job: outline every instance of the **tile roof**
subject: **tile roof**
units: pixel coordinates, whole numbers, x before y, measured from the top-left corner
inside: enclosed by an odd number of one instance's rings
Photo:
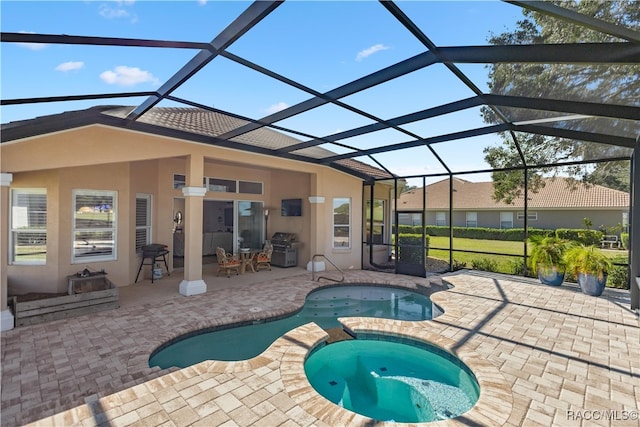
[[[595,208],[608,209],[629,208],[630,198],[628,193],[598,185],[586,185],[578,182],[575,188],[570,188],[570,180],[562,178],[548,178],[544,180],[544,186],[537,193],[529,192],[529,198],[528,207],[538,209],[552,209]],[[496,202],[493,198],[493,182],[475,182],[454,178],[453,189],[454,209],[469,209],[486,210],[503,208],[524,208],[524,197],[517,197],[511,205],[503,202]],[[446,179],[427,186],[426,191],[427,205],[428,209],[449,209],[449,180]],[[422,209],[422,187],[401,194],[398,200],[398,210]]]
[[[128,127],[147,125],[154,126],[159,134],[162,129],[172,130],[196,136],[215,138],[250,122],[225,114],[197,108],[157,107],[150,110],[136,120],[136,124],[127,123]],[[102,123],[115,126],[125,126],[123,120],[134,107],[128,106],[100,106],[82,110],[69,112],[10,123],[2,125],[2,142],[9,141],[95,123]],[[302,141],[275,130],[263,127],[225,141],[227,147],[245,150],[253,148],[270,155],[278,155],[276,150],[301,143]],[[344,159],[329,165],[362,178],[393,178],[387,172],[381,169],[353,159]],[[297,159],[316,163],[322,159],[337,154],[318,146],[296,151]],[[143,131],[155,132],[147,126]]]

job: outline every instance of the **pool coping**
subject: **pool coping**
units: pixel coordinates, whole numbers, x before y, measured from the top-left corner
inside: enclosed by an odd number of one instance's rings
[[[127,425],[208,427],[216,425],[292,426],[381,425],[337,407],[327,406],[319,419],[297,403],[298,396],[285,390],[285,381],[298,381],[299,393],[315,397],[318,408],[329,402],[306,387],[305,377],[291,377],[290,367],[300,363],[316,342],[327,337],[312,324],[295,330],[298,336],[290,334],[256,358],[239,362],[203,362],[188,368],[171,370],[130,369],[133,358],[145,362],[153,348],[154,335],[170,335],[172,331],[193,330],[210,323],[209,316],[234,320],[255,306],[274,309],[301,305],[309,291],[322,286],[302,276],[265,283],[254,290],[250,285],[233,287],[199,297],[172,301],[164,322],[165,304],[151,304],[115,313],[120,317],[102,315],[3,333],[3,409],[3,419],[13,425],[45,426],[60,425],[68,426]],[[627,309],[628,293],[607,290],[601,298],[586,296],[570,286],[552,288],[517,277],[465,271],[426,279],[359,271],[347,273],[350,282],[387,284],[400,287],[439,290],[444,287],[431,285],[443,279],[455,287],[431,295],[432,300],[446,311],[442,316],[414,325],[418,330],[398,324],[399,332],[386,320],[377,320],[395,333],[426,336],[428,331],[456,342],[452,351],[482,379],[470,356],[482,355],[478,363],[491,363],[501,375],[491,378],[492,368],[484,379],[502,386],[507,379],[509,400],[498,394],[489,397],[484,389],[471,415],[485,422],[459,418],[427,425],[580,425],[579,415],[592,413],[637,414],[639,363],[637,357],[640,330],[637,315]],[[20,365],[39,367],[32,350],[35,341],[62,362],[52,367],[51,358],[42,361],[48,372],[41,375],[35,368],[20,371]],[[58,337],[79,336],[72,346],[59,346]],[[236,297],[231,309],[221,303],[221,297]],[[150,351],[131,355],[138,343]],[[264,299],[263,290],[278,297]],[[101,357],[94,362],[86,359],[97,354]],[[179,310],[193,310],[182,318]],[[139,333],[139,322],[148,328]],[[68,383],[79,389],[70,393]],[[75,356],[79,364],[70,365]],[[343,424],[331,420],[350,420]],[[147,317],[155,322],[149,327]]]
[[[459,358],[473,372],[480,386],[480,394],[478,400],[472,409],[458,417],[447,420],[410,424],[427,426],[474,425],[505,425],[511,413],[513,399],[511,388],[497,368],[474,352],[462,349],[456,352],[455,342],[428,330],[428,321],[412,322],[373,318],[360,318],[350,317],[338,319],[345,327],[357,334],[376,334],[408,339],[435,346]],[[293,330],[274,343],[274,348],[286,347],[281,365],[281,375],[285,390],[298,405],[321,421],[331,425],[371,425],[374,421],[376,425],[387,425],[391,426],[404,423],[387,422],[372,419],[345,409],[333,403],[315,391],[309,382],[304,371],[304,362],[310,353],[329,336],[315,324],[311,323]]]
[[[260,370],[276,363],[286,393],[300,408],[328,426],[343,425],[377,425],[384,426],[413,425],[435,427],[459,425],[505,425],[511,414],[513,402],[511,387],[496,367],[473,351],[455,348],[455,341],[429,331],[431,320],[419,321],[400,321],[389,319],[361,317],[338,318],[343,327],[354,333],[372,333],[410,339],[437,346],[459,358],[475,375],[480,387],[480,395],[473,408],[458,417],[447,420],[408,424],[376,420],[340,407],[319,394],[309,382],[304,371],[304,361],[314,349],[324,343],[329,336],[325,331],[313,322],[297,327],[276,340],[261,354],[251,359],[236,361],[204,361],[187,368],[169,368],[162,370],[157,367],[150,368],[147,363],[150,355],[168,341],[199,330],[221,326],[229,324],[213,320],[205,324],[193,325],[187,330],[175,330],[170,334],[156,337],[153,349],[139,349],[129,361],[129,369],[174,373],[190,369],[201,374],[237,374]],[[254,320],[287,316],[300,310],[309,294],[319,289],[342,285],[357,284],[379,286],[388,286],[425,293],[429,287],[415,282],[402,283],[382,280],[364,283],[360,281],[337,283],[324,283],[304,293],[302,300],[274,311],[255,312],[250,315]],[[442,320],[457,319],[461,313],[445,298],[437,298],[436,295],[446,293],[447,288],[427,291],[433,301],[443,312],[436,318]],[[443,285],[450,289],[454,286],[444,281]],[[237,322],[245,323],[250,320],[244,317]]]
[[[149,358],[156,352],[170,343],[195,334],[210,330],[223,329],[246,325],[256,322],[271,321],[290,316],[296,313],[302,309],[308,295],[321,289],[349,285],[392,287],[414,291],[430,297],[437,293],[445,291],[448,289],[433,289],[431,283],[427,281],[428,285],[416,281],[406,280],[383,280],[379,278],[371,279],[365,283],[361,278],[352,278],[346,277],[344,281],[339,283],[331,282],[326,283],[316,282],[306,282],[316,286],[309,289],[298,289],[298,294],[293,302],[271,310],[249,311],[243,314],[222,319],[213,317],[197,323],[175,328],[170,331],[158,334],[151,338],[148,343],[133,350],[127,362],[127,371],[132,372],[140,372],[148,375],[155,376],[177,371],[183,368],[176,367],[162,368],[149,366]],[[441,305],[437,304],[438,309],[444,311]]]

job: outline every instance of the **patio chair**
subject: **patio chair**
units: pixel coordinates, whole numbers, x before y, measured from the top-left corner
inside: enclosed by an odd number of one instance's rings
[[[218,247],[216,249],[216,254],[218,262],[218,275],[222,272],[226,273],[228,278],[230,277],[231,271],[235,270],[236,275],[240,275],[241,261],[239,260],[231,254],[226,253],[225,249]]]
[[[263,250],[257,253],[254,257],[254,267],[255,271],[259,271],[260,268],[264,268],[270,271],[271,269],[271,258],[273,250],[273,247],[270,242],[267,241],[264,246]]]

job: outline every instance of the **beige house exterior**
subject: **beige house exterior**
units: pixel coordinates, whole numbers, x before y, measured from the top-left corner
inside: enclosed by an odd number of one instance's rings
[[[453,208],[452,219],[449,219],[449,179],[443,180],[427,186],[402,193],[398,200],[399,224],[410,225],[419,225],[421,221],[421,213],[414,212],[423,210],[423,197],[426,201],[426,224],[448,226],[500,228],[524,228],[524,197],[515,198],[512,204],[497,202],[493,199],[493,182],[473,182],[458,178],[453,178]],[[591,220],[594,229],[605,227],[628,226],[629,218],[630,194],[598,185],[587,186],[579,183],[572,187],[565,178],[544,179],[544,187],[537,192],[529,192],[528,209],[528,227],[544,229],[573,228],[584,228],[584,218]]]
[[[362,243],[363,180],[382,171],[352,160],[346,161],[342,170],[289,158],[279,158],[260,153],[260,143],[270,147],[290,143],[293,138],[265,128],[240,137],[238,141],[256,148],[254,153],[210,143],[211,135],[238,126],[235,118],[194,109],[156,108],[131,128],[110,123],[110,116],[124,114],[128,109],[100,107],[3,125],[1,153],[2,190],[2,229],[0,245],[3,319],[8,315],[7,296],[35,292],[61,293],[67,290],[67,277],[87,268],[94,271],[106,270],[110,280],[120,287],[134,283],[141,259],[137,238],[146,237],[148,243],[166,244],[171,253],[179,249],[184,255],[184,278],[179,290],[184,296],[205,292],[207,284],[202,280],[203,240],[208,239],[202,225],[222,221],[222,212],[215,212],[213,218],[203,218],[203,205],[208,201],[223,201],[234,209],[232,225],[225,216],[219,232],[230,233],[234,252],[238,247],[238,213],[240,205],[259,209],[253,218],[260,245],[275,232],[295,233],[298,241],[297,263],[304,268],[315,254],[324,254],[342,269],[362,268]],[[46,228],[36,231],[47,233],[39,257],[23,260],[17,255],[21,207],[13,205],[16,196],[28,192],[46,195]],[[104,217],[112,246],[97,255],[83,253],[78,220],[85,214]],[[285,199],[302,199],[302,216],[281,216],[281,202]],[[81,195],[104,195],[112,202],[104,206],[78,206]],[[334,224],[334,204],[348,203],[348,224]],[[183,248],[174,247],[177,211],[182,214]],[[148,206],[148,217],[141,230],[139,206]],[[234,191],[216,184],[222,181],[237,183]],[[390,191],[381,191],[382,197],[388,197]],[[169,255],[169,269],[174,269]],[[249,191],[242,192],[243,182]]]

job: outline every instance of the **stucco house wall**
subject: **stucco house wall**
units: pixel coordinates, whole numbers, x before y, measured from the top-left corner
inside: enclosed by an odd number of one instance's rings
[[[203,200],[260,200],[269,209],[268,232],[284,231],[297,233],[299,242],[298,265],[304,267],[314,253],[324,253],[343,269],[361,268],[362,204],[362,179],[324,166],[244,152],[171,138],[99,125],[94,125],[2,144],[1,172],[12,175],[11,188],[45,188],[47,193],[47,256],[45,265],[8,265],[6,270],[9,295],[30,292],[65,292],[67,284],[66,276],[81,270],[87,265],[93,270],[105,269],[116,286],[133,284],[141,258],[135,251],[135,207],[136,193],[152,194],[152,241],[171,245],[173,240],[174,201],[185,197],[181,189],[173,189],[173,174],[189,174],[189,159],[193,156],[203,158],[202,172],[204,176],[264,182],[262,195],[206,192]],[[72,259],[73,231],[72,193],[74,189],[117,191],[117,259],[113,261],[73,263]],[[333,202],[334,197],[348,197],[351,201],[351,245],[347,248],[332,248]],[[283,198],[303,198],[302,217],[281,217],[279,206]],[[1,245],[9,247],[8,235],[3,234]],[[317,196],[312,204],[309,196]]]
[[[623,215],[629,211],[621,210],[545,210],[533,210],[529,211],[529,215],[536,214],[536,219],[529,218],[528,227],[546,229],[569,228],[584,228],[584,217],[592,221],[592,229],[598,229],[602,227],[615,227],[623,224]],[[453,226],[466,227],[466,212],[477,212],[478,227],[500,228],[500,212],[511,212],[513,216],[513,228],[524,228],[524,219],[518,219],[518,213],[522,214],[523,210],[510,210],[503,209],[494,211],[487,211],[475,210],[463,211],[453,210]],[[419,214],[401,214],[398,221],[402,225],[419,225]],[[436,211],[425,211],[426,225],[436,225]],[[448,211],[443,211],[448,222],[444,225],[449,225],[448,216]]]
[[[563,178],[545,180],[546,185],[537,193],[530,193],[528,211],[530,218],[528,222],[529,227],[545,229],[570,228],[584,228],[584,218],[589,218],[594,229],[615,227],[619,225],[625,225],[626,219],[622,216],[629,212],[629,194],[624,192],[600,186],[579,186],[571,188]],[[511,213],[514,228],[524,227],[524,218],[518,219],[518,213],[524,214],[524,202],[522,198],[514,198],[514,205],[498,202],[493,199],[493,188],[491,182],[473,182],[454,178],[454,202],[452,218],[453,225],[463,227],[467,226],[467,213],[472,212],[476,214],[478,227],[501,228],[501,213]],[[449,208],[448,204],[449,180],[443,180],[426,187],[427,200],[425,213],[427,225],[437,225],[436,214],[443,211],[446,220],[445,225],[449,225]],[[422,209],[423,189],[419,188],[400,195],[398,203],[399,217],[399,225],[419,225],[420,215],[409,212]]]

